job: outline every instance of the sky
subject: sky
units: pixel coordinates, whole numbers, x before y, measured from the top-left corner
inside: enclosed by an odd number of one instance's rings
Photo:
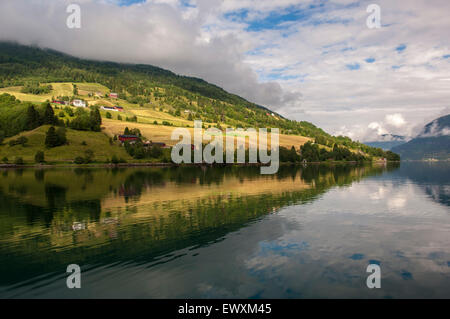
[[[343,134],[360,141],[381,140],[381,135],[390,134],[413,136],[427,123],[450,111],[450,0],[368,1],[340,0],[82,0],[75,1],[57,0],[1,0],[0,5],[0,40],[12,40],[24,44],[51,48],[84,58],[156,65],[180,74],[200,77],[229,91],[276,111],[289,119],[309,121],[335,135]],[[81,9],[81,29],[67,28],[67,5],[77,3]],[[371,13],[366,10],[371,3],[380,7],[381,28],[368,28],[366,21]]]

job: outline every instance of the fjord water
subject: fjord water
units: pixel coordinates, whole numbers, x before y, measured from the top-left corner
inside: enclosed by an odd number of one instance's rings
[[[446,163],[403,163],[394,165],[354,166],[350,165],[290,167],[285,165],[273,176],[260,175],[257,167],[199,168],[48,169],[0,170],[0,298],[322,298],[450,298],[450,165]],[[81,268],[81,289],[68,289],[66,285],[68,264],[78,264]],[[381,289],[369,289],[366,284],[368,264],[378,264],[381,268]]]

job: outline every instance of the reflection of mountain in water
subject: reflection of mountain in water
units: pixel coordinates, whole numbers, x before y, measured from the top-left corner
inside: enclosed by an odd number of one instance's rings
[[[112,169],[21,171],[4,171],[0,184],[0,274],[0,285],[9,285],[40,274],[44,266],[47,272],[64,272],[69,263],[104,265],[116,262],[148,263],[182,248],[207,245],[267,214],[274,213],[281,207],[313,201],[334,186],[346,186],[365,177],[384,173],[385,167],[349,166],[310,166],[301,169],[283,166],[277,175],[261,176],[257,167],[240,168],[231,166],[221,169],[178,168]]]
[[[435,201],[445,205],[450,206],[450,182],[449,178],[450,174],[450,163],[446,162],[413,162],[415,163],[405,162],[401,164],[400,168],[391,174],[395,175],[413,180],[419,186]]]

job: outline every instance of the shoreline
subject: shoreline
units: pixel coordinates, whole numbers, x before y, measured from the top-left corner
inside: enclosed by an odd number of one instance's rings
[[[64,163],[54,163],[50,164],[0,164],[0,169],[34,168],[115,168],[138,167],[216,167],[239,166],[246,166],[257,167],[265,165],[261,163],[234,163],[230,164],[224,163],[217,164],[197,163],[185,163],[181,164],[171,163],[119,163],[115,164],[109,163],[94,163],[86,164]],[[362,162],[352,161],[323,161],[321,162],[308,162],[304,163],[300,162],[295,163],[289,162],[280,162],[280,166],[302,166],[310,164],[316,165],[321,164],[325,164],[332,165],[341,164],[345,165],[350,164],[376,164],[399,163],[402,161],[366,161]],[[424,162],[423,160],[418,162]]]

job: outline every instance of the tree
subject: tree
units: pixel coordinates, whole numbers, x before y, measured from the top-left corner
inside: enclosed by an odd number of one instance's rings
[[[44,114],[44,119],[43,123],[45,124],[56,125],[58,122],[57,118],[55,117],[53,109],[50,104],[51,103],[46,103]]]
[[[54,126],[50,127],[46,133],[45,144],[46,147],[51,148],[57,146],[58,142],[58,134],[57,136]]]
[[[114,154],[111,159],[111,163],[116,164],[118,164],[120,162],[116,155]]]
[[[75,163],[78,164],[83,164],[84,162],[84,158],[80,156],[77,156],[74,160]]]
[[[39,126],[40,124],[40,116],[38,112],[34,107],[33,105],[30,105],[27,110],[26,116],[26,120],[25,129],[27,130],[31,130]]]
[[[28,139],[24,136],[22,136],[17,139],[17,144],[20,145],[25,146],[25,145],[28,141]]]
[[[42,151],[37,151],[34,158],[35,158],[35,162],[37,163],[41,163],[45,162],[44,157],[44,152]]]
[[[19,165],[23,165],[24,163],[23,158],[21,157],[16,157],[14,163],[14,164]]]
[[[112,117],[111,113],[109,112],[106,113],[106,118],[109,119],[113,118]]]
[[[63,145],[67,143],[66,133],[66,129],[63,127],[58,127],[57,131],[56,129],[56,134],[58,137],[58,143],[59,145]]]
[[[84,161],[85,163],[89,163],[93,161],[94,157],[94,152],[91,150],[89,149],[85,151],[85,156]]]
[[[102,121],[100,113],[98,108],[95,108],[95,110],[92,110],[90,113],[91,130],[94,131],[100,131],[101,129],[101,125]]]
[[[61,127],[56,130],[53,126],[48,129],[48,130],[46,134],[45,145],[46,147],[50,148],[62,145],[66,143],[66,141],[65,128]]]

